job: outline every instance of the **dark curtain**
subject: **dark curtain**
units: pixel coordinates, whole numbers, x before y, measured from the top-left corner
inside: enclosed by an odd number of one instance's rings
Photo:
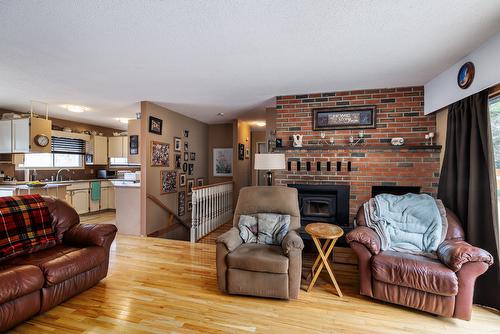
[[[465,232],[466,241],[475,246],[485,249],[493,255],[495,262],[476,282],[474,296],[475,303],[500,309],[500,277],[498,248],[495,234],[497,221],[495,204],[496,196],[496,180],[492,178],[492,171],[495,163],[492,154],[492,144],[490,130],[488,104],[488,89],[456,102],[449,106],[445,154],[439,184],[438,197],[443,201],[444,205],[457,214],[461,221]]]

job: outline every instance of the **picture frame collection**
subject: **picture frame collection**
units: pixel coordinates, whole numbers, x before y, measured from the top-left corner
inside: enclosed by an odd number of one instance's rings
[[[159,141],[152,140],[150,146],[150,167],[171,167],[174,169],[168,169],[160,170],[160,195],[171,194],[177,193],[177,212],[179,217],[184,215],[192,210],[192,201],[191,197],[194,187],[203,186],[205,182],[204,177],[200,178],[188,177],[194,175],[195,169],[194,161],[196,161],[196,152],[189,152],[189,130],[185,129],[183,132],[184,141],[181,137],[174,136],[172,145],[173,155],[170,151],[171,144]],[[149,132],[159,135],[162,135],[162,130],[163,120],[150,116],[149,119]],[[170,157],[173,156],[173,165],[170,164]]]

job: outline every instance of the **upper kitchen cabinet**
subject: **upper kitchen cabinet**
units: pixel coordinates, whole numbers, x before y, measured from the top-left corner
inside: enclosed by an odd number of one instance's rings
[[[28,118],[24,118],[8,120],[0,120],[0,153],[51,153],[51,132],[52,122],[47,119],[33,117]]]
[[[128,154],[128,137],[126,136],[117,136],[113,137],[109,137],[108,140],[108,156],[111,158],[117,158],[121,157],[123,158],[127,158]]]
[[[87,143],[86,150],[86,154],[92,156],[90,160],[85,164],[102,165],[108,165],[108,138],[103,136],[92,135]]]

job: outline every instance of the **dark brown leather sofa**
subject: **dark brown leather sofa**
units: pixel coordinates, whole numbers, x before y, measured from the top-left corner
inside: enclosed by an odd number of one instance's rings
[[[12,258],[0,263],[0,333],[39,313],[43,313],[73,296],[93,286],[107,275],[109,260],[109,250],[117,231],[116,225],[107,224],[98,225],[90,224],[79,224],[79,215],[66,202],[52,198],[46,198],[52,221],[52,225],[57,237],[57,245],[37,252]]]
[[[439,259],[435,260],[427,257],[392,251],[380,251],[380,238],[373,230],[366,226],[363,206],[358,211],[356,219],[357,227],[346,236],[346,240],[357,255],[360,275],[360,294],[388,302],[410,307],[442,316],[470,320],[471,314],[474,286],[476,278],[485,272],[493,262],[492,256],[487,252],[471,245],[464,241],[464,233],[458,219],[454,213],[447,209],[448,229],[445,239],[438,248],[437,254]]]

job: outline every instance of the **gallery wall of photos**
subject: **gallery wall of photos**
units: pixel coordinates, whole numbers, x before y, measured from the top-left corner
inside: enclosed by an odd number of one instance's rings
[[[194,178],[195,169],[196,153],[190,150],[189,139],[189,130],[183,130],[183,138],[177,137],[173,137],[173,146],[167,143],[156,141],[151,141],[150,148],[150,163],[151,167],[164,167],[168,168],[160,171],[160,195],[177,193],[177,212],[178,216],[183,216],[192,209],[192,205],[191,196],[193,191],[193,187],[205,185],[204,178]],[[161,124],[156,127],[161,135]]]

